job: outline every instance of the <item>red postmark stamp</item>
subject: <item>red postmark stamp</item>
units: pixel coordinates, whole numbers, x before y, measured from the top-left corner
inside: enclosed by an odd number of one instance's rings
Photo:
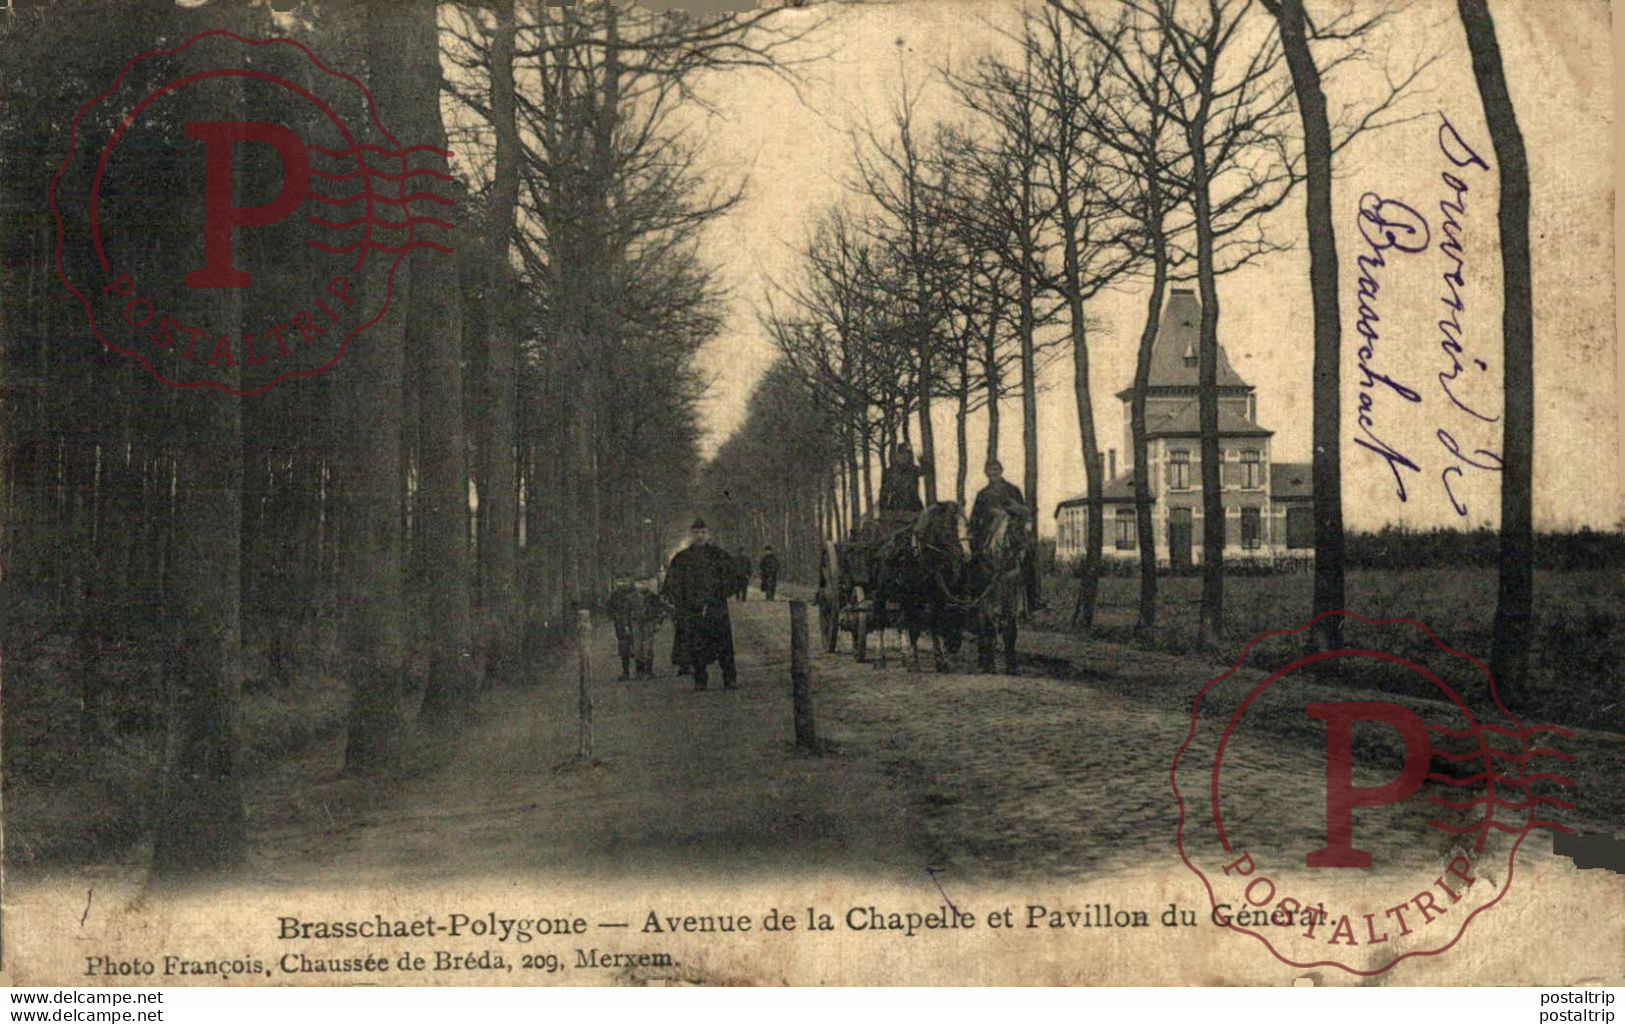
[[[1472,920],[1508,894],[1519,846],[1537,828],[1571,831],[1553,818],[1573,805],[1559,796],[1572,782],[1560,768],[1574,757],[1549,745],[1570,732],[1550,725],[1526,725],[1506,710],[1483,663],[1444,645],[1425,626],[1407,619],[1370,620],[1344,611],[1346,639],[1361,645],[1303,656],[1300,637],[1313,625],[1262,634],[1249,643],[1231,668],[1204,686],[1193,705],[1191,729],[1175,756],[1170,778],[1180,809],[1178,851],[1210,895],[1213,923],[1257,939],[1279,960],[1298,968],[1337,967],[1358,975],[1379,975],[1407,958],[1437,955],[1456,945]],[[1330,684],[1309,666],[1344,658],[1340,682]],[[1374,685],[1368,699],[1344,699],[1353,685]]]
[[[454,180],[444,170],[421,166],[422,154],[452,155],[438,147],[404,145],[382,125],[370,94],[357,79],[327,66],[303,45],[290,39],[248,39],[227,31],[213,31],[130,59],[106,91],[83,104],[71,124],[67,154],[50,184],[49,199],[58,226],[57,265],[62,281],[83,305],[92,332],[109,349],[136,359],[162,382],[180,388],[206,387],[246,396],[332,368],[357,335],[382,318],[392,298],[395,271],[408,252],[423,247],[445,252],[453,199],[431,186]]]

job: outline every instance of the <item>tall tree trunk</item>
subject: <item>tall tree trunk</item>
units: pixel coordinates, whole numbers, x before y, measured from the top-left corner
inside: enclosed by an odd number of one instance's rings
[[[1033,246],[1029,227],[1023,225],[1022,267],[1019,277],[1020,354],[1022,397],[1022,436],[1024,456],[1023,490],[1032,527],[1036,532],[1038,501],[1038,480],[1039,470],[1036,390],[1034,292],[1033,274],[1030,269],[1033,265]],[[1024,191],[1030,191],[1030,185],[1024,184]]]
[[[200,387],[179,408],[179,470],[183,496],[175,523],[168,633],[163,670],[167,726],[166,749],[152,869],[155,878],[177,877],[236,864],[241,859],[246,839],[245,819],[237,767],[237,710],[240,685],[240,609],[241,459],[236,455],[241,442],[241,398]],[[241,320],[239,294],[212,295],[204,301],[211,308],[196,321],[224,326]]]
[[[468,542],[469,483],[463,425],[461,294],[454,257],[429,248],[408,254],[411,267],[410,329],[422,338],[420,385],[422,420],[420,463],[426,582],[424,617],[433,632],[429,663],[430,671],[421,713],[432,719],[464,719],[475,712],[479,690],[473,664]],[[440,70],[436,0],[408,0],[391,13],[401,23],[395,34],[401,47],[391,67],[399,74],[380,102],[394,100],[402,126],[401,140],[445,148],[446,136],[440,110]],[[412,165],[448,172],[449,160],[423,150]],[[460,240],[452,231],[444,241],[455,248]]]
[[[1325,96],[1307,37],[1307,23],[1302,0],[1279,0],[1271,5],[1278,23],[1284,56],[1291,74],[1304,131],[1307,194],[1306,211],[1314,333],[1312,438],[1312,488],[1315,529],[1315,574],[1311,614],[1316,616],[1345,607],[1345,570],[1341,483],[1341,333],[1337,254],[1332,208],[1332,144]],[[1315,648],[1323,651],[1341,648],[1342,618],[1333,614],[1316,624],[1310,639]]]
[[[1033,188],[1030,175],[1024,172],[1020,186],[1020,251],[1021,263],[1018,276],[1020,367],[1022,394],[1022,434],[1024,457],[1023,490],[1029,509],[1030,522],[1036,532],[1038,505],[1038,476],[1039,472],[1036,392],[1034,288],[1035,266],[1035,230],[1033,208]]]
[[[545,533],[542,525],[540,476],[542,469],[542,458],[533,439],[526,438],[521,445],[523,471],[520,486],[524,495],[524,544],[520,552],[523,602],[523,628],[520,633],[518,649],[525,661],[534,661],[539,654],[544,611],[547,607],[546,586],[548,565],[546,558],[550,535]]]
[[[195,388],[175,406],[177,473],[181,492],[173,521],[174,560],[169,575],[162,668],[166,735],[151,872],[154,880],[167,881],[238,864],[246,846],[246,824],[238,766],[238,707],[241,679],[242,398],[211,388]],[[213,325],[224,335],[241,337],[244,298],[238,288],[191,291],[186,303],[193,321]],[[229,387],[237,386],[241,371],[232,363],[217,380]],[[243,175],[234,161],[232,183],[240,189]],[[241,84],[230,86],[241,110]],[[220,15],[211,11],[204,19],[214,27]]]
[[[968,441],[967,430],[969,410],[969,396],[971,385],[969,375],[969,348],[967,343],[959,348],[959,378],[956,393],[957,400],[956,419],[956,466],[955,501],[961,509],[966,508],[966,489],[968,470]]]
[[[1074,361],[1074,392],[1087,487],[1087,529],[1086,554],[1072,622],[1086,630],[1092,628],[1101,569],[1104,528],[1104,478],[1089,383],[1087,338],[1075,222],[1066,212],[1069,208],[1069,197],[1064,189],[1061,194],[1065,285],[1069,319],[1069,331]],[[1058,173],[1065,175],[1068,169],[1061,168]]]
[[[1519,700],[1524,695],[1532,621],[1533,571],[1532,475],[1534,434],[1532,285],[1529,228],[1530,189],[1525,145],[1506,83],[1499,44],[1486,0],[1458,0],[1458,12],[1465,32],[1488,131],[1500,165],[1498,222],[1503,276],[1503,357],[1504,417],[1498,593],[1490,671],[1503,699]]]
[[[1151,226],[1152,256],[1152,286],[1148,301],[1145,325],[1140,338],[1130,406],[1130,414],[1137,540],[1139,555],[1139,610],[1135,629],[1136,639],[1148,645],[1154,640],[1157,608],[1157,568],[1148,440],[1146,436],[1146,409],[1153,354],[1158,334],[1168,271],[1167,245],[1162,227],[1162,206],[1160,189],[1153,181],[1148,194],[1148,222]]]
[[[986,459],[991,460],[998,458],[1000,434],[1000,393],[1001,389],[1000,372],[997,356],[997,316],[990,318],[989,326],[985,337],[984,370],[986,393],[987,426]]]
[[[517,383],[518,331],[512,312],[509,250],[518,198],[520,158],[514,87],[515,0],[496,0],[494,7],[496,21],[490,49],[492,121],[495,133],[494,169],[488,209],[488,312],[486,342],[487,374],[481,444],[483,490],[481,508],[484,529],[479,545],[487,673],[493,675],[507,673],[518,645],[519,611],[516,538],[517,496],[515,473],[515,400]]]
[[[931,418],[931,408],[933,381],[930,331],[925,331],[919,346],[917,382],[917,406],[921,447],[919,463],[922,470],[926,505],[933,504],[937,500],[934,428]]]
[[[404,348],[410,269],[404,260],[394,272],[394,301],[385,316],[363,333],[348,360],[343,387],[333,392],[335,422],[342,427],[337,469],[338,559],[341,669],[352,693],[344,769],[362,774],[389,768],[403,740],[404,726],[400,707],[404,690],[402,498]],[[355,14],[357,33],[366,37],[375,96],[388,77],[399,74],[394,36],[402,27],[393,13],[375,5]],[[389,262],[372,258],[364,266],[362,289],[375,298],[388,288]]]
[[[862,485],[863,503],[866,514],[871,514],[874,509],[873,478],[872,471],[873,447],[872,426],[866,421],[861,432],[861,442],[863,447],[862,462]],[[867,410],[862,414],[867,418]]]
[[[846,471],[845,486],[850,508],[851,522],[855,524],[862,520],[861,491],[858,478],[858,458],[850,436],[852,432],[849,430],[844,456]]]
[[[1223,549],[1225,537],[1225,521],[1222,489],[1222,455],[1218,433],[1217,362],[1217,329],[1219,311],[1214,260],[1214,237],[1205,140],[1198,131],[1192,135],[1192,172],[1199,287],[1202,306],[1199,324],[1199,421],[1203,502],[1203,564],[1198,646],[1211,650],[1221,641],[1223,627]]]

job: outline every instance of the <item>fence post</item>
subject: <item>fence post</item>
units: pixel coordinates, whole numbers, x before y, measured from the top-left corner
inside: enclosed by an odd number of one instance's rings
[[[593,715],[593,706],[589,688],[590,671],[589,664],[589,652],[591,628],[590,610],[583,608],[577,612],[577,626],[579,661],[579,696],[578,700],[579,730],[578,759],[589,762],[593,755],[592,721]]]
[[[791,673],[794,726],[797,748],[817,754],[819,748],[816,738],[812,705],[807,604],[804,600],[790,600],[791,641]]]

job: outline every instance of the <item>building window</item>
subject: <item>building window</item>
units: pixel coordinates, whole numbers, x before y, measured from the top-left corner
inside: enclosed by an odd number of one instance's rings
[[[1243,549],[1254,550],[1260,548],[1261,536],[1261,517],[1260,510],[1256,508],[1242,508],[1241,513],[1241,523],[1242,543]]]
[[[1116,518],[1115,545],[1117,550],[1133,550],[1136,544],[1136,530],[1135,513],[1133,509],[1121,508],[1116,511]]]
[[[1190,488],[1190,452],[1185,450],[1175,450],[1170,452],[1171,488],[1175,490],[1185,490]]]
[[[1286,509],[1285,526],[1287,548],[1295,549],[1305,549],[1314,547],[1314,524],[1312,510],[1309,506],[1295,505]]]
[[[1260,453],[1255,450],[1244,450],[1241,454],[1241,462],[1243,474],[1242,486],[1247,489],[1257,489],[1262,486]]]

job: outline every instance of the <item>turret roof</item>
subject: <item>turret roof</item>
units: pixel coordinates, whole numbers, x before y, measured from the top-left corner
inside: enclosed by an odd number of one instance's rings
[[[1153,349],[1148,390],[1153,394],[1162,389],[1193,391],[1197,388],[1199,371],[1197,351],[1201,305],[1193,290],[1188,288],[1173,288],[1164,307]],[[1221,341],[1217,349],[1216,384],[1221,389],[1252,389],[1233,368]],[[1127,400],[1132,394],[1132,385],[1117,394],[1120,399]]]

